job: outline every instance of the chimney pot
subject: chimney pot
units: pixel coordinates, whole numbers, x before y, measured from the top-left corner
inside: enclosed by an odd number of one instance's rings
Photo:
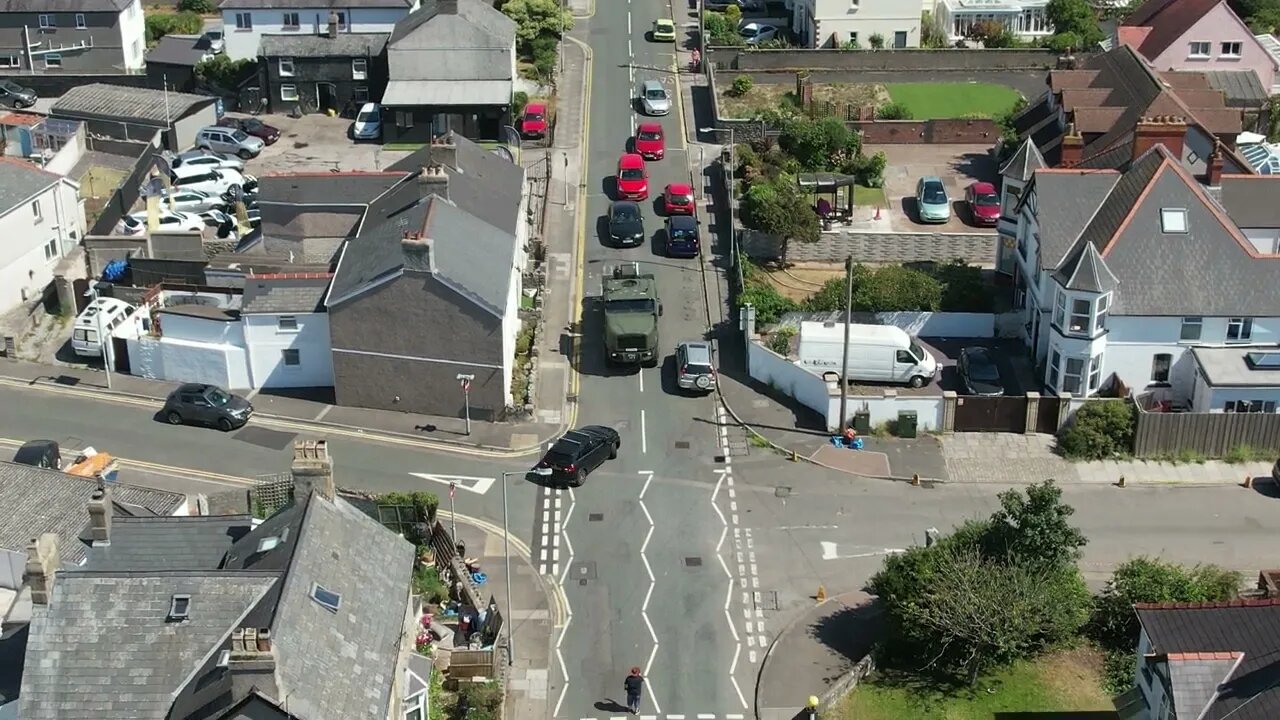
[[[328,17],[328,23],[327,34],[330,39],[335,39],[338,37],[339,23],[339,15],[335,12],[331,12]]]
[[[55,578],[60,564],[57,534],[45,533],[37,538],[33,538],[27,547],[27,560],[24,579],[30,589],[32,604],[49,606]]]
[[[327,441],[297,441],[294,446],[294,457],[291,470],[293,480],[295,502],[306,498],[313,489],[326,500],[332,501],[336,493],[331,460],[327,450]]]
[[[90,517],[90,537],[94,545],[109,545],[111,524],[112,517],[110,491],[101,483],[91,496],[88,506],[88,513]]]
[[[1224,167],[1223,159],[1222,146],[1221,142],[1215,141],[1214,148],[1207,161],[1206,184],[1211,187],[1216,187],[1220,186]]]

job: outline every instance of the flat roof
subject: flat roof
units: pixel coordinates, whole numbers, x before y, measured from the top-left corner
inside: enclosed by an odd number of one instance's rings
[[[1191,352],[1207,381],[1214,387],[1280,387],[1280,346],[1245,346],[1241,347],[1192,347]]]

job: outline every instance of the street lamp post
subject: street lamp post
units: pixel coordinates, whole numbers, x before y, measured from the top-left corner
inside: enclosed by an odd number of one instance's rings
[[[514,660],[514,622],[512,598],[512,580],[510,561],[511,554],[509,544],[510,535],[509,528],[507,479],[512,476],[526,475],[530,472],[540,476],[547,476],[551,475],[551,469],[546,467],[540,467],[529,471],[511,471],[502,473],[503,533],[507,613],[504,623],[507,627],[508,644],[507,655],[508,665],[512,665]]]
[[[108,390],[112,389],[111,370],[112,368],[110,343],[104,333],[103,320],[101,311],[94,314],[95,320],[95,326],[102,354],[106,379],[106,385]],[[96,301],[99,298],[96,286],[91,285],[87,293],[91,298],[91,303]]]
[[[469,392],[471,383],[474,379],[474,374],[460,374],[456,376],[464,395],[465,431],[466,436],[471,436],[471,422],[469,406]]]

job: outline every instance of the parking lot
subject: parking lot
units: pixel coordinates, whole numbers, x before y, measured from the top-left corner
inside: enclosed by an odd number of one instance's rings
[[[988,145],[960,145],[929,144],[925,145],[889,145],[867,146],[864,150],[868,155],[882,151],[886,154],[885,190],[891,209],[891,223],[894,231],[907,232],[926,230],[957,233],[995,232],[995,228],[975,226],[963,201],[966,187],[976,181],[997,182],[997,169]],[[922,176],[936,176],[942,179],[952,205],[952,218],[946,224],[924,224],[919,222],[915,202],[916,183]]]
[[[259,157],[248,162],[245,167],[248,172],[259,177],[272,174],[318,172],[382,171],[412,153],[407,150],[386,150],[378,142],[356,142],[350,138],[351,120],[339,117],[332,118],[319,114],[310,114],[297,119],[284,115],[259,115],[259,120],[280,130],[282,135],[277,142],[265,148]],[[243,116],[232,113],[233,118]]]
[[[900,396],[937,396],[946,390],[965,394],[956,366],[961,351],[968,347],[984,347],[990,349],[998,367],[1006,396],[1020,396],[1028,392],[1039,391],[1041,384],[1038,380],[1024,345],[1019,341],[988,338],[919,338],[920,342],[937,360],[941,368],[938,377],[932,383],[920,388],[912,388],[900,385],[873,383],[861,383],[853,387],[851,393],[878,394],[887,389],[897,390]]]

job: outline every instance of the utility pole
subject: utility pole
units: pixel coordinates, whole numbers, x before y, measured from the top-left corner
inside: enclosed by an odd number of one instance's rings
[[[841,389],[840,402],[840,424],[839,429],[841,433],[849,427],[849,419],[847,413],[847,373],[849,356],[851,312],[853,289],[853,258],[851,254],[846,260],[845,266],[846,274],[846,289],[843,342],[842,361],[840,372],[840,385]]]
[[[471,383],[474,379],[474,374],[459,374],[455,377],[459,382],[464,395],[465,431],[466,436],[470,436],[471,432],[471,421],[469,407],[469,392]]]

